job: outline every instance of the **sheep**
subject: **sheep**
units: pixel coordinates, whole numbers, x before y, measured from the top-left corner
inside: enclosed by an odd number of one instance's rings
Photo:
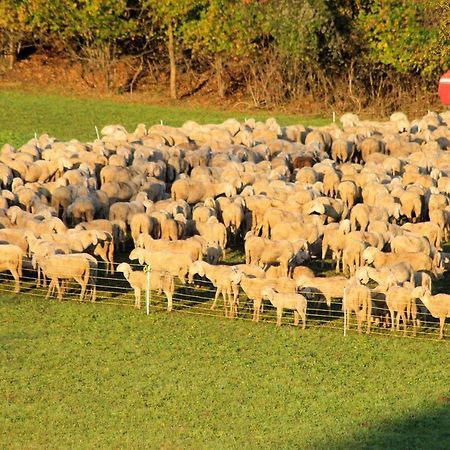
[[[202,244],[199,240],[193,237],[184,240],[174,241],[162,239],[153,239],[149,234],[141,233],[137,238],[135,244],[136,248],[142,248],[151,251],[168,251],[189,253],[193,261],[202,260],[204,247],[206,251],[206,244]]]
[[[20,279],[22,276],[22,268],[24,252],[19,246],[11,244],[4,244],[0,246],[0,272],[9,271],[13,277],[15,281],[15,287],[14,292],[19,294],[20,290]]]
[[[364,251],[362,256],[364,261],[368,264],[372,264],[376,268],[380,268],[382,267],[396,264],[400,262],[405,262],[410,264],[414,271],[428,271],[437,277],[441,272],[442,269],[435,267],[433,260],[429,256],[419,252],[413,253],[395,253],[383,252],[373,247],[368,246]]]
[[[395,327],[394,312],[396,313],[397,332],[400,328],[400,319],[403,319],[403,334],[406,335],[406,331],[407,321],[411,314],[412,317],[413,327],[413,335],[416,336],[416,322],[417,310],[415,302],[412,295],[413,287],[406,286],[390,285],[385,292],[386,302],[391,318],[391,332],[393,332]]]
[[[408,262],[400,262],[396,264],[385,266],[379,268],[375,268],[367,266],[363,266],[357,269],[355,273],[355,276],[361,283],[366,284],[371,280],[377,282],[379,286],[386,287],[389,280],[393,280],[397,283],[411,282],[414,281],[415,275],[416,273]]]
[[[189,253],[183,252],[167,251],[151,251],[139,248],[132,250],[129,256],[129,260],[138,260],[140,264],[147,264],[151,266],[152,270],[168,271],[172,276],[178,276],[182,284],[186,284],[186,277],[189,272],[189,269],[193,262],[193,261]]]
[[[441,294],[431,295],[431,292],[427,289],[423,287],[416,287],[411,294],[414,298],[419,298],[434,318],[438,318],[440,323],[440,328],[439,339],[444,339],[444,333],[445,319],[450,316],[450,294]]]
[[[365,319],[367,322],[366,334],[370,334],[371,322],[371,315],[372,305],[371,292],[369,288],[360,284],[357,278],[353,277],[348,282],[344,290],[343,295],[342,308],[344,312],[344,336],[349,328],[350,317],[353,310],[354,311],[357,319],[358,329],[358,333],[362,333],[362,323]]]
[[[301,316],[302,322],[302,329],[306,329],[306,320],[307,300],[302,294],[293,294],[279,293],[271,288],[264,288],[262,291],[262,296],[264,299],[268,299],[277,310],[277,326],[281,326],[281,322],[283,309],[290,309],[294,310],[294,325],[297,326]]]
[[[63,292],[58,280],[68,280],[73,279],[79,283],[81,287],[80,296],[80,301],[83,301],[89,281],[92,286],[91,297],[91,301],[96,301],[96,284],[95,280],[97,267],[97,260],[92,256],[85,253],[67,254],[62,254],[43,256],[33,255],[32,264],[34,269],[38,263],[46,277],[51,279],[46,297],[47,299],[55,287],[58,289],[58,298],[61,302]]]
[[[348,279],[342,276],[328,277],[330,278],[312,277],[303,275],[295,278],[295,283],[299,290],[305,290],[303,291],[321,295],[325,298],[328,308],[331,307],[332,298],[343,298],[344,289],[348,282]]]
[[[209,264],[204,261],[195,261],[189,268],[189,283],[192,283],[194,275],[197,274],[202,277],[207,277],[216,288],[216,291],[214,301],[211,307],[211,310],[215,308],[219,296],[222,294],[224,302],[224,313],[226,317],[234,318],[237,314],[238,302],[239,283],[242,277],[242,273],[234,266],[216,265],[216,266]]]
[[[240,286],[248,298],[248,299],[253,300],[253,314],[252,321],[257,322],[259,321],[262,305],[262,292],[264,288],[270,287],[274,288],[281,293],[291,293],[293,294],[297,292],[296,282],[289,278],[284,277],[272,278],[266,278],[262,279],[258,278],[243,276],[240,282]]]
[[[131,266],[127,263],[122,263],[117,266],[117,272],[121,272],[130,285],[134,289],[135,297],[135,307],[140,310],[141,307],[141,291],[147,289],[147,274],[143,271],[132,270]],[[173,295],[175,291],[174,277],[167,272],[158,270],[150,270],[150,288],[153,290],[162,291],[166,296],[168,304],[167,305],[167,311],[171,311],[173,307]]]

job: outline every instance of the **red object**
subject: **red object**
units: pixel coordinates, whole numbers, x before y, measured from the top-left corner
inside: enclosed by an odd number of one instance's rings
[[[450,70],[448,71],[442,75],[439,81],[438,92],[438,94],[441,100],[444,105],[450,105]]]

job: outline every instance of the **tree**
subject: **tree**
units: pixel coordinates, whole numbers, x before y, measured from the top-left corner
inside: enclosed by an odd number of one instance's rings
[[[175,100],[178,96],[177,89],[177,45],[183,41],[180,37],[182,27],[189,23],[190,21],[198,19],[203,2],[203,0],[142,0],[142,6],[150,22],[159,30],[159,34],[165,42],[169,61],[170,71],[170,97]]]
[[[254,41],[257,36],[255,18],[250,6],[245,4],[240,0],[206,0],[202,6],[198,20],[185,23],[181,29],[184,42],[186,46],[190,46],[195,56],[207,59],[212,67],[216,77],[218,95],[222,98],[226,95],[226,83],[224,77],[225,61],[245,57],[252,53],[256,46]]]

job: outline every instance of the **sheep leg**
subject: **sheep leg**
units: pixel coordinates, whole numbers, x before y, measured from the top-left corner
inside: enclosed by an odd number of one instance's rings
[[[300,311],[301,310],[298,309],[294,310],[294,325],[297,326],[298,326],[300,317]]]
[[[253,321],[258,322],[260,317],[260,311],[262,303],[262,300],[258,298],[259,299],[254,299],[254,304]]]
[[[393,309],[389,309],[390,316],[391,320],[391,332],[394,332],[395,326],[395,322],[394,311]]]
[[[168,312],[172,311],[173,305],[173,297],[171,292],[166,290],[164,290],[164,292],[166,296],[168,302],[167,309]]]
[[[443,316],[439,317],[440,325],[440,331],[439,338],[441,341],[444,337],[444,329],[446,316],[442,317]]]
[[[228,305],[229,301],[227,301],[228,299],[228,293],[226,289],[221,289],[221,293],[223,298],[224,306],[224,311],[225,317],[228,317]]]
[[[215,309],[216,305],[220,292],[219,288],[217,288],[216,291],[213,304],[212,305],[210,309],[212,310]]]
[[[367,325],[366,334],[370,334],[371,328],[372,309],[372,304],[370,300],[367,306],[367,316],[366,314],[367,320]]]
[[[301,317],[302,323],[302,329],[305,330],[306,326],[306,309],[304,310],[300,310],[299,313]]]
[[[52,278],[48,288],[47,293],[45,298],[48,299],[50,296],[55,287],[54,285],[55,281],[53,278]]]
[[[62,301],[62,291],[59,281],[58,283],[58,279],[54,280],[52,280],[56,285],[56,286],[58,293],[58,300]]]
[[[357,329],[359,334],[361,334],[362,330],[362,321],[363,311],[361,310],[355,309],[355,313],[357,318]]]
[[[83,301],[85,292],[86,290],[87,280],[83,280],[83,278],[79,277],[74,277],[75,281],[77,281],[80,285],[81,286],[80,297],[79,296],[80,301]]]
[[[13,269],[10,269],[10,273],[11,273],[15,281],[15,287],[14,291],[15,293],[19,293],[20,291],[20,280],[19,275],[17,271]]]
[[[141,307],[141,289],[136,287],[134,288],[135,296],[135,308],[140,309]]]
[[[283,309],[284,308],[278,307],[277,310],[277,324],[275,325],[280,326],[281,326],[282,317]]]

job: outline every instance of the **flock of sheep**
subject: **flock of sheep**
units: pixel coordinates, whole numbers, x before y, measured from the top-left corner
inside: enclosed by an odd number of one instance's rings
[[[230,118],[221,124],[203,125],[188,121],[181,127],[139,125],[131,134],[121,125],[104,126],[101,138],[87,144],[74,140],[63,142],[44,134],[17,148],[5,144],[0,153],[0,271],[9,271],[15,279],[15,292],[20,292],[23,263],[34,274],[37,286],[48,286],[47,298],[56,290],[61,300],[74,279],[81,287],[80,298],[95,301],[100,258],[108,278],[116,271],[121,272],[135,292],[135,307],[140,307],[141,291],[146,288],[146,275],[130,261],[151,266],[151,288],[165,293],[170,312],[177,283],[186,284],[205,277],[215,286],[214,308],[222,295],[226,317],[238,316],[241,290],[253,304],[253,320],[258,322],[266,299],[276,307],[279,326],[284,308],[294,310],[294,321],[305,327],[307,310],[313,299],[322,298],[330,308],[334,299],[341,299],[346,328],[353,313],[361,333],[363,321],[369,334],[371,326],[403,327],[420,325],[418,312],[438,318],[443,339],[445,319],[450,316],[450,294],[432,294],[434,279],[441,278],[449,267],[449,256],[442,251],[450,226],[450,113],[431,113],[411,122],[403,113],[395,113],[385,122],[363,121],[349,112],[341,117],[341,125],[307,128],[301,125],[281,127],[273,118],[261,123],[251,118],[242,123]],[[336,277],[319,277],[308,266],[308,261],[331,259],[335,262]],[[245,263],[232,265],[223,262],[230,246],[245,250]],[[118,252],[126,261],[115,266]]]

